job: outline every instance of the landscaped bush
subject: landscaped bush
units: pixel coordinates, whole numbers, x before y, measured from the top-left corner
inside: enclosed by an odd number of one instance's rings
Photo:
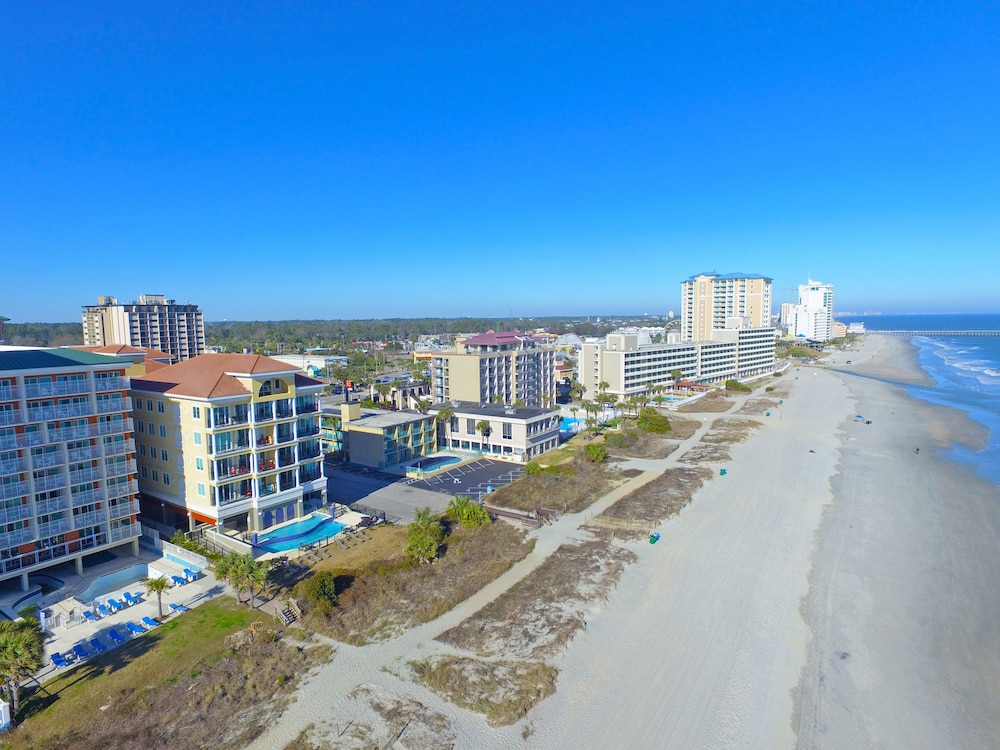
[[[735,379],[730,379],[725,382],[725,387],[727,391],[740,392],[752,392],[752,388],[750,386],[746,385]]]
[[[657,434],[664,434],[671,431],[671,427],[669,419],[651,407],[646,407],[641,410],[638,418],[637,425],[639,429],[645,432]]]
[[[320,613],[327,613],[337,605],[336,576],[333,571],[323,570],[296,585],[295,590],[298,596],[303,599],[310,610]]]
[[[601,463],[607,459],[607,447],[602,443],[591,443],[586,446],[584,450],[584,454],[587,460],[592,463]]]
[[[446,510],[446,515],[454,521],[467,528],[472,528],[484,525],[491,522],[488,511],[478,503],[472,501],[469,496],[457,495],[449,504]]]

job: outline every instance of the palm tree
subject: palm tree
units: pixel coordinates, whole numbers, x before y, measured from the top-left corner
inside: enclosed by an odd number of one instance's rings
[[[250,555],[242,555],[231,551],[216,562],[216,576],[232,585],[237,592],[238,602],[242,603],[241,594],[245,587],[247,582],[245,560]]]
[[[384,402],[387,396],[392,389],[391,385],[387,383],[376,383],[375,389],[378,393],[380,397],[380,402]]]
[[[163,593],[169,589],[171,584],[165,576],[145,578],[141,581],[144,585],[147,591],[147,596],[156,593],[159,611],[159,619],[163,619],[162,600]]]
[[[43,665],[45,635],[39,620],[33,616],[12,621],[0,619],[0,676],[3,691],[7,696],[11,705],[11,719],[14,724],[19,708],[19,691],[22,683],[33,676]]]
[[[446,407],[441,409],[436,413],[435,418],[436,423],[442,428],[441,431],[442,434],[438,441],[439,446],[443,443],[446,448],[448,444],[448,431],[450,427],[450,422],[455,412],[451,409]]]
[[[242,557],[246,558],[243,562],[246,584],[249,588],[250,598],[249,603],[252,610],[254,608],[255,598],[255,586],[259,591],[263,591],[267,583],[268,575],[268,569],[263,561],[255,560],[248,554]]]
[[[480,420],[476,425],[476,429],[481,435],[485,445],[488,447],[488,438],[491,432],[490,423],[485,420]]]
[[[416,400],[416,410],[422,414],[426,414],[431,404],[430,399],[420,399]]]

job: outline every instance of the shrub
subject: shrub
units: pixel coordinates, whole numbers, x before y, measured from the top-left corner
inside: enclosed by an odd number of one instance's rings
[[[437,557],[438,548],[444,539],[445,532],[438,516],[432,514],[429,506],[416,510],[414,522],[408,526],[408,542],[405,553],[409,559],[418,562],[429,562]]]
[[[457,495],[449,504],[446,510],[446,515],[464,527],[473,528],[487,524],[491,522],[489,514],[480,504],[473,502],[469,496]]]
[[[751,392],[752,390],[751,386],[746,385],[735,379],[730,379],[725,382],[725,387],[727,391],[740,392]]]
[[[607,457],[607,450],[604,444],[589,444],[584,448],[584,453],[586,460],[592,463],[601,463],[605,461]]]
[[[655,409],[650,407],[644,407],[640,413],[637,423],[638,428],[649,433],[660,434],[664,434],[671,431],[671,426],[668,418],[660,413]]]
[[[536,461],[531,460],[527,463],[525,467],[525,474],[528,476],[532,476],[537,475],[541,473],[542,469],[541,465]]]
[[[336,576],[332,571],[327,570],[319,572],[296,585],[295,590],[307,603],[310,609],[323,613],[327,613],[337,605]]]

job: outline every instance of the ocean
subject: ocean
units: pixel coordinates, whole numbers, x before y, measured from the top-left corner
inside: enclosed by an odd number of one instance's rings
[[[911,340],[918,350],[918,362],[936,383],[933,387],[908,387],[909,395],[929,402],[958,408],[989,430],[988,447],[982,451],[973,451],[956,446],[949,455],[952,459],[973,465],[981,475],[1000,486],[1000,336],[915,336]],[[952,315],[890,315],[845,317],[844,322],[864,321],[866,330],[958,331],[1000,330],[1000,314],[985,314],[971,315],[956,314]]]

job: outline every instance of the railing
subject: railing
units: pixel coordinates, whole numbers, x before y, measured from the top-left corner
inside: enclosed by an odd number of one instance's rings
[[[36,469],[48,468],[64,464],[61,454],[57,452],[32,453],[31,459],[32,467]]]
[[[68,518],[64,518],[46,523],[38,523],[38,534],[39,538],[44,538],[64,534],[73,528],[72,519]]]
[[[135,442],[133,438],[129,438],[124,440],[107,443],[104,444],[104,455],[109,457],[119,455],[135,452]]]
[[[300,447],[299,452],[299,460],[301,461],[320,456],[321,450],[318,445],[313,448],[304,448]]]
[[[141,532],[140,527],[138,523],[133,523],[128,525],[124,525],[110,530],[109,534],[111,542],[116,542],[139,536]]]
[[[27,419],[28,422],[37,422],[88,416],[94,415],[94,410],[93,405],[89,403],[62,404],[53,406],[35,407],[30,406],[26,409]]]
[[[12,547],[35,540],[35,529],[29,527],[20,529],[6,533],[0,533],[0,547]]]
[[[116,391],[120,390],[122,391],[130,389],[130,378],[126,376],[119,376],[115,377],[95,377],[95,390],[98,392]]]
[[[253,422],[258,423],[273,420],[273,412],[268,402],[268,408],[254,408],[254,417]]]
[[[72,463],[95,459],[99,459],[101,455],[100,449],[96,446],[91,445],[85,448],[79,448],[68,450],[68,462]]]
[[[131,398],[122,398],[120,399],[105,399],[97,401],[97,412],[103,414],[117,412],[124,412],[132,410]]]
[[[29,493],[28,485],[25,481],[20,480],[16,482],[4,483],[0,484],[0,499],[6,499],[23,496]]]
[[[5,475],[21,473],[27,471],[27,460],[22,457],[12,461],[0,462],[0,475]]]
[[[131,481],[114,484],[108,484],[106,488],[108,498],[124,497],[134,495],[138,493],[138,488],[136,480],[129,480]]]
[[[298,431],[298,438],[304,438],[309,437],[315,435],[319,433],[319,426],[315,424],[307,427],[300,427]]]
[[[276,436],[276,442],[280,444],[289,442],[295,438],[294,432],[283,433],[279,431]]]
[[[24,435],[37,434],[39,438],[35,439],[29,437],[26,442],[31,445],[36,445],[46,442],[59,442],[89,438],[98,436],[131,432],[133,428],[133,419],[125,419],[102,423],[49,429],[47,436],[40,433],[26,433]]]
[[[310,403],[300,404],[296,403],[296,409],[298,414],[303,414],[314,413],[319,410],[319,404],[314,400]]]
[[[53,474],[42,477],[33,477],[34,492],[44,491],[61,488],[66,486],[67,482],[65,475],[60,474]]]
[[[104,478],[104,474],[100,467],[90,467],[89,469],[78,471],[70,471],[70,484],[73,485],[94,481],[98,481]]]
[[[0,508],[0,524],[5,524],[20,521],[32,517],[34,513],[30,505],[26,503],[20,503],[7,507]]]
[[[20,399],[21,390],[18,386],[4,385],[0,387],[0,401],[10,401]]]
[[[0,410],[0,425],[10,425],[19,424],[24,422],[23,412],[19,409],[10,409],[6,410]]]
[[[36,500],[35,505],[35,511],[36,515],[41,515],[66,511],[70,509],[70,505],[66,497],[58,497],[45,500]]]
[[[89,489],[76,492],[71,492],[71,500],[73,507],[78,507],[99,502],[105,502],[106,496],[102,489],[89,488]]]
[[[228,447],[220,448],[218,446],[213,454],[217,456],[222,456],[241,451],[249,451],[251,447],[248,441],[247,443],[243,443],[233,444]]]
[[[139,512],[139,505],[137,501],[132,501],[115,504],[109,504],[107,510],[110,518],[114,519],[129,516],[137,515]]]
[[[85,513],[75,514],[73,517],[73,526],[78,529],[103,523],[108,520],[106,512],[102,509]]]
[[[108,477],[119,476],[136,473],[136,463],[134,459],[126,459],[106,463],[104,468]]]
[[[322,476],[322,471],[318,468],[311,471],[300,470],[299,475],[300,484],[318,479]]]
[[[81,380],[63,381],[51,383],[25,383],[24,388],[25,398],[39,398],[68,395],[77,395],[87,393],[90,389],[90,383],[85,379]]]

